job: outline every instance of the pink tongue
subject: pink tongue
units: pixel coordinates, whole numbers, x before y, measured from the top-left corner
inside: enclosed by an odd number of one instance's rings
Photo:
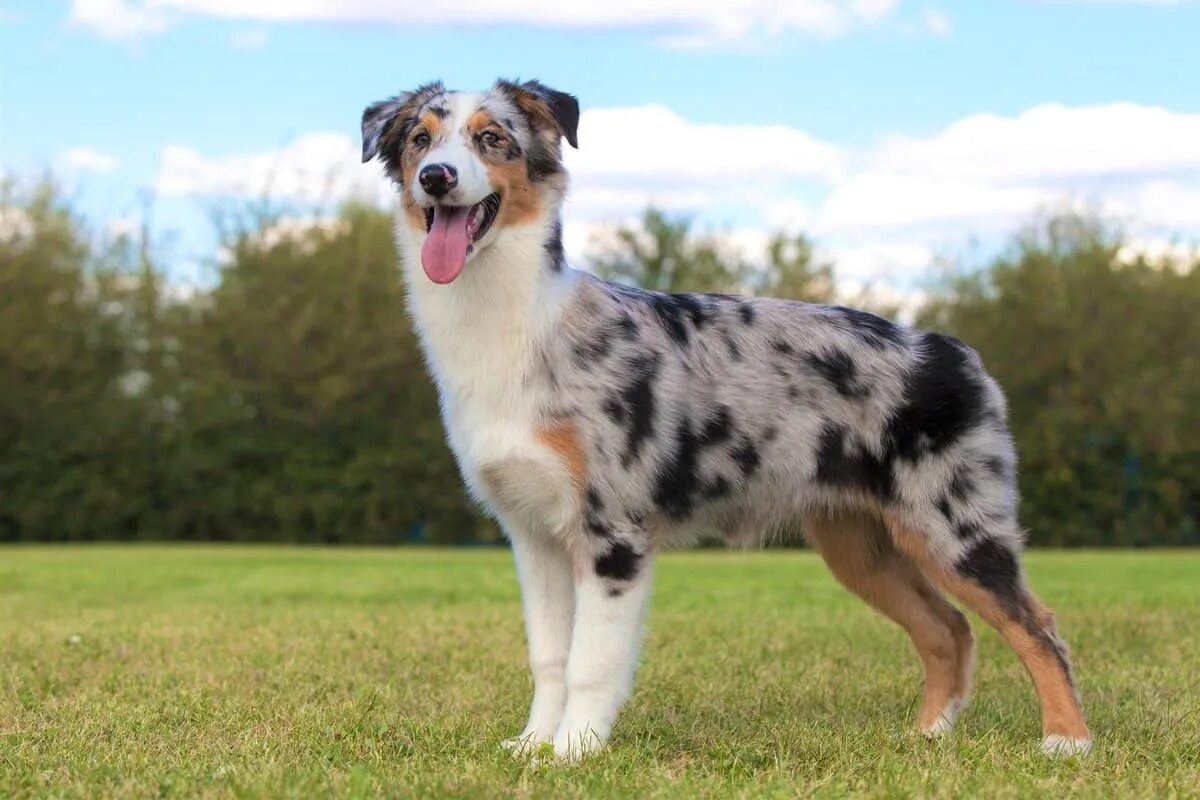
[[[453,207],[439,206],[435,208],[433,223],[422,249],[421,259],[423,267],[428,277],[437,284],[447,284],[456,279],[463,269],[470,240],[467,229],[471,206]]]

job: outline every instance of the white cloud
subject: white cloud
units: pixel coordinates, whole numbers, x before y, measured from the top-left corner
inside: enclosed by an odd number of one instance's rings
[[[1008,187],[921,174],[868,173],[855,176],[834,188],[818,212],[815,228],[820,232],[859,232],[872,229],[887,228],[966,226],[975,227],[1000,225],[1007,226],[1015,219],[1024,216],[1053,201],[1056,196],[1053,191],[1024,187]]]
[[[1143,237],[1200,236],[1200,117],[1131,103],[1088,107],[1040,106],[1014,116],[973,115],[925,138],[889,138],[857,155],[787,126],[699,124],[660,106],[588,110],[580,120],[580,151],[566,151],[573,182],[565,213],[565,244],[577,264],[593,232],[636,219],[647,205],[696,216],[698,229],[726,230],[736,246],[753,248],[767,230],[808,230],[836,259],[843,274],[861,282],[882,281],[909,286],[933,261],[931,246],[962,244],[968,235],[1001,237],[1036,214],[1067,208],[1093,208],[1120,221],[1129,232]],[[166,147],[155,185],[165,195],[271,196],[305,202],[335,202],[351,195],[383,200],[391,194],[377,164],[360,165],[358,143],[347,135],[330,133],[304,135],[279,151],[215,157],[181,146]]]
[[[1139,222],[1149,223],[1170,229],[1188,230],[1194,233],[1200,230],[1200,181],[1152,180],[1141,185],[1125,196],[1109,199],[1108,204],[1114,213],[1135,224]]]
[[[948,35],[951,31],[951,21],[947,15],[935,9],[929,8],[924,8],[920,13],[920,18],[922,26],[927,33],[934,36],[943,37]]]
[[[176,145],[165,147],[155,183],[156,191],[165,196],[214,196],[256,198],[265,196],[308,203],[333,203],[355,196],[375,200],[386,197],[388,189],[377,165],[361,165],[360,146],[348,136],[336,133],[311,133],[299,137],[279,151],[219,157],[205,157],[191,147]]]
[[[652,28],[678,43],[689,38],[695,43],[715,43],[774,36],[790,32],[822,36],[843,35],[857,26],[876,24],[891,14],[900,0],[609,0],[599,3],[552,0],[443,0],[433,3],[422,0],[298,0],[73,0],[72,19],[110,38],[125,38],[162,32],[169,16],[190,15],[267,22],[336,22],[379,23],[409,26],[447,24],[469,25],[516,24],[562,28]]]
[[[963,118],[930,138],[893,138],[868,155],[861,171],[835,186],[818,214],[817,231],[850,231],[880,228],[1006,228],[1040,210],[1085,202],[1137,224],[1195,229],[1200,221],[1200,114],[1183,114],[1161,108],[1131,104],[1112,104],[1088,107],[1038,106],[1012,117],[983,114]]]
[[[694,213],[732,204],[764,209],[778,207],[773,213],[778,225],[793,228],[810,216],[793,198],[796,183],[824,185],[842,173],[845,157],[839,149],[798,129],[780,125],[706,124],[692,122],[661,106],[585,110],[579,128],[580,150],[567,149],[565,159],[573,182],[568,206],[573,215],[611,219],[636,214],[649,205],[668,211]]]
[[[266,32],[260,29],[255,30],[237,31],[229,35],[229,40],[230,46],[234,49],[240,51],[254,51],[261,50],[266,44],[268,40],[268,36]]]
[[[60,155],[55,161],[55,166],[58,171],[78,173],[83,172],[93,172],[102,173],[114,171],[119,165],[118,160],[113,156],[85,147],[71,149]]]
[[[1189,244],[1175,240],[1134,238],[1121,247],[1117,254],[1117,261],[1126,264],[1132,264],[1140,258],[1152,265],[1160,267],[1182,267],[1200,264],[1200,244],[1193,243]]]
[[[677,185],[706,184],[716,181],[750,180],[771,183],[798,178],[827,179],[839,171],[841,156],[836,147],[818,140],[798,129],[780,125],[704,124],[690,122],[664,106],[652,105],[637,107],[587,110],[582,116],[579,129],[580,151],[569,150],[565,159],[576,181],[603,179],[654,186],[669,183]]]
[[[875,169],[941,178],[1011,182],[1022,181],[1044,183],[1073,178],[1098,178],[1200,169],[1200,114],[1183,114],[1161,108],[1126,103],[1071,108],[1056,104],[1036,106],[1012,118],[983,113],[960,119],[935,136],[923,139],[896,139],[881,148],[875,158]]]
[[[898,280],[907,280],[928,269],[935,259],[935,252],[928,244],[918,241],[871,241],[846,245],[821,246],[818,250],[818,257],[834,261],[840,278],[856,280],[862,283],[881,279]]]
[[[73,0],[69,18],[71,24],[91,31],[104,38],[115,41],[129,40],[162,33],[167,27],[167,17],[157,4],[127,2],[129,0]]]

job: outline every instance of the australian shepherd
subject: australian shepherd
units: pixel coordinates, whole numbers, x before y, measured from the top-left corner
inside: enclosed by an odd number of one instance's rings
[[[1030,673],[1041,703],[1045,752],[1086,753],[1092,741],[1076,693],[1068,653],[1051,613],[1032,593],[1021,571],[1015,450],[1006,428],[1005,398],[972,349],[948,336],[911,329],[861,311],[784,300],[709,294],[666,294],[605,282],[565,264],[560,213],[568,185],[561,142],[577,147],[578,100],[539,83],[500,81],[483,93],[452,92],[436,82],[367,107],[362,118],[363,160],[379,157],[399,196],[396,229],[411,311],[440,399],[448,440],[469,491],[497,519],[511,542],[522,591],[533,692],[528,724],[504,746],[524,755],[548,745],[565,760],[602,748],[631,689],[656,553],[713,531],[741,544],[781,530],[801,529],[841,583],[907,631],[924,667],[924,698],[915,724],[928,737],[948,733],[970,698],[975,644],[967,619],[945,596],[952,596],[997,628]]]

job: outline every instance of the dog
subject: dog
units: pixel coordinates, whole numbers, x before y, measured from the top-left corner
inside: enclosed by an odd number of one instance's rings
[[[1018,562],[1024,539],[1017,520],[1016,460],[1002,392],[971,349],[952,337],[911,329],[862,311],[776,299],[645,291],[600,280],[565,264],[560,213],[568,187],[561,142],[578,148],[579,105],[575,97],[535,82],[500,81],[483,93],[452,92],[435,82],[366,107],[362,118],[363,162],[378,158],[397,189],[396,235],[416,331],[439,395],[447,437],[469,492],[496,518],[511,543],[520,582],[534,692],[525,729],[503,744],[520,756],[552,748],[557,758],[574,760],[602,748],[631,689],[656,552],[714,531],[739,544],[800,526],[840,583],[907,631],[924,667],[924,695],[916,726],[930,738],[948,733],[970,698],[975,647],[968,620],[945,596],[951,595],[998,629],[1031,674],[1042,708],[1044,752],[1084,754],[1092,742],[1078,699],[1067,647],[1057,632],[1053,614],[1031,592]]]

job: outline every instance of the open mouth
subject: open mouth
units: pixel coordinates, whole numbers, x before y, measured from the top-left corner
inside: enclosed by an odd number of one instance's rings
[[[479,202],[471,206],[436,205],[425,210],[425,220],[428,235],[422,249],[422,265],[428,277],[436,283],[445,284],[452,282],[461,272],[467,256],[474,250],[474,244],[484,237],[496,219],[501,205],[501,199],[498,193],[492,193]]]
[[[491,193],[481,201],[470,207],[467,223],[472,243],[482,238],[490,228],[497,216],[500,206],[500,197],[498,193]],[[453,214],[459,212],[462,207],[450,206],[432,206],[425,209],[425,220],[427,233],[431,231],[435,220],[435,216],[440,212]]]

